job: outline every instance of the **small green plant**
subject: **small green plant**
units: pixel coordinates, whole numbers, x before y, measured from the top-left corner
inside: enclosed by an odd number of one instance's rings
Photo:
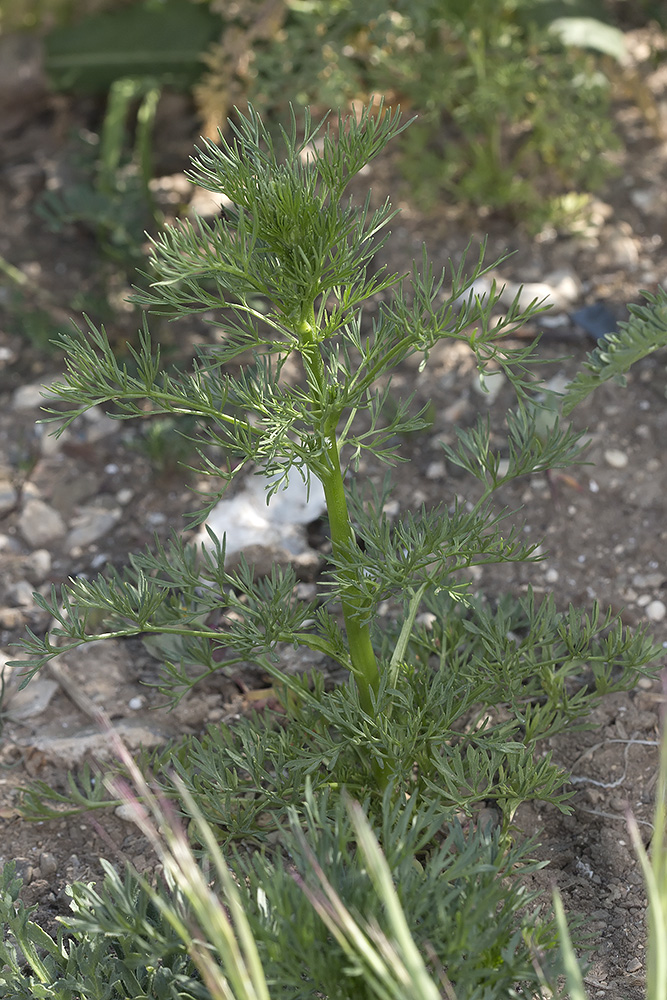
[[[409,183],[410,196],[428,207],[441,200],[510,213],[529,228],[538,228],[545,222],[567,222],[577,195],[596,190],[615,171],[609,155],[620,146],[610,116],[610,83],[602,70],[599,53],[619,59],[625,54],[621,30],[610,24],[603,4],[542,3],[537,0],[417,0],[388,4],[383,0],[342,0],[338,2],[290,3],[283,27],[274,44],[262,47],[254,54],[255,78],[250,96],[263,107],[276,108],[283,78],[291,80],[290,95],[320,107],[343,105],[368,94],[382,93],[418,112],[418,122],[402,137],[400,165]]]
[[[480,253],[468,275],[464,261],[437,274],[425,255],[407,279],[372,265],[393,213],[389,202],[372,212],[369,198],[357,206],[347,193],[348,182],[406,126],[382,106],[323,125],[305,113],[302,132],[294,115],[282,136],[282,155],[252,107],[217,145],[207,140],[193,161],[192,180],[229,199],[223,218],[180,223],[153,241],[149,289],[137,297],[142,304],[173,317],[213,310],[221,329],[221,344],[201,349],[190,371],[164,371],[146,322],[130,366],[118,363],[102,328],[63,337],[68,374],[49,391],[64,408],[51,413],[62,429],[95,404],[121,419],[152,414],[195,419],[204,472],[228,482],[249,465],[267,480],[267,497],[295,477],[323,484],[332,547],[316,601],[298,602],[294,571],[277,567],[265,578],[256,579],[251,566],[225,567],[225,538],[198,548],[179,539],[132,556],[123,573],[71,581],[36,601],[56,619],[51,633],[26,639],[25,681],[53,656],[97,639],[166,634],[180,652],[163,666],[162,690],[174,702],[206,675],[254,661],[273,677],[285,708],[280,723],[270,714],[211,729],[139,762],[187,821],[196,813],[232,852],[239,883],[251,888],[246,910],[266,969],[296,996],[367,997],[364,975],[338,985],[350,938],[312,885],[309,902],[290,874],[291,861],[270,846],[290,828],[288,855],[310,865],[310,850],[345,907],[380,918],[377,898],[353,844],[362,835],[347,813],[341,789],[362,803],[395,879],[410,932],[435,968],[443,967],[460,999],[510,996],[517,983],[537,984],[532,954],[554,954],[555,926],[529,907],[518,876],[529,867],[529,846],[512,844],[513,816],[521,802],[539,798],[567,811],[566,774],[537,748],[544,737],[586,724],[591,707],[605,692],[630,688],[660,653],[641,631],[631,635],[610,612],[556,609],[552,599],[485,599],[473,592],[465,570],[484,563],[535,560],[539,554],[493,502],[497,488],[518,477],[570,464],[581,457],[580,434],[554,420],[544,433],[534,403],[534,347],[510,347],[505,338],[541,308],[520,309],[518,301],[494,319],[498,289],[479,299],[471,286],[487,268]],[[474,352],[481,374],[501,368],[516,391],[516,407],[507,415],[507,453],[493,451],[488,419],[458,433],[458,445],[444,448],[448,459],[478,480],[474,502],[406,512],[394,523],[384,513],[392,488],[390,475],[381,489],[363,489],[362,462],[398,463],[402,436],[429,423],[409,398],[384,406],[398,365],[417,354],[423,365],[442,338],[463,341]],[[275,654],[280,644],[307,647],[348,669],[349,682],[326,691],[320,674],[298,679],[281,669]],[[32,816],[42,818],[101,804],[99,786],[88,778],[67,797],[36,785],[25,800]],[[135,953],[178,955],[171,938],[147,941],[143,925],[126,944]],[[104,892],[118,901],[104,933],[125,923],[116,874]],[[97,928],[106,904],[84,892],[83,908]],[[479,817],[482,805],[495,804],[501,821],[491,831]],[[313,913],[314,892],[340,950],[331,950],[326,928]],[[212,463],[209,445],[230,457],[225,468]],[[288,358],[300,365],[301,380],[285,377]],[[363,307],[382,292],[372,321]],[[308,850],[298,844],[300,827],[308,829]],[[219,497],[216,493],[195,519],[201,521]],[[389,619],[378,614],[384,601],[394,610]],[[294,964],[307,953],[308,967]]]
[[[548,221],[560,221],[564,194],[598,189],[613,170],[608,154],[619,146],[610,117],[609,84],[597,66],[592,53],[584,56],[582,46],[595,46],[596,22],[589,18],[588,33],[578,48],[565,47],[555,32],[539,22],[540,6],[530,2],[479,0],[462,4],[456,0],[440,0],[426,5],[432,16],[422,22],[406,4],[404,31],[413,30],[420,52],[409,46],[398,57],[398,69],[392,60],[383,64],[399,93],[406,93],[423,113],[422,122],[405,137],[403,163],[412,187],[428,203],[442,196],[494,210],[510,210],[518,220],[534,228]]]
[[[120,78],[111,85],[98,148],[82,140],[78,168],[80,179],[63,190],[45,192],[35,208],[55,232],[59,232],[67,225],[77,224],[88,228],[95,237],[102,252],[132,274],[144,258],[143,247],[146,227],[154,228],[162,221],[154,205],[150,187],[152,176],[152,131],[160,93],[158,81],[150,78]],[[127,123],[135,106],[133,150],[128,150]]]

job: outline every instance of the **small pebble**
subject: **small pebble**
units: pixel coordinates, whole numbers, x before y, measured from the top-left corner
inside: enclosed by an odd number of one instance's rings
[[[52,561],[50,551],[44,548],[40,548],[34,550],[27,559],[25,565],[26,573],[31,582],[35,584],[42,583],[50,573]]]
[[[446,467],[443,461],[436,460],[429,463],[425,473],[426,478],[430,480],[440,480],[444,478],[446,473]]]
[[[667,608],[664,602],[660,600],[652,600],[646,607],[646,614],[649,619],[656,622],[659,622],[664,620],[667,613]]]
[[[640,971],[642,968],[642,963],[639,959],[635,957],[628,962],[626,966],[626,971],[629,973],[634,973]]]
[[[10,482],[2,482],[0,485],[0,515],[9,512],[15,505],[18,499],[18,493]]]
[[[546,582],[551,583],[556,583],[559,578],[559,572],[554,568],[552,567],[547,570],[545,574],[545,578]]]
[[[628,464],[628,458],[627,454],[617,449],[609,449],[604,452],[604,458],[608,465],[616,469],[625,468]]]
[[[591,479],[589,482],[589,488],[590,492],[595,494],[599,493],[600,488],[598,483],[594,480]]]
[[[143,707],[144,703],[144,698],[140,696],[137,696],[130,699],[128,703],[129,708],[133,711],[138,711]]]
[[[57,864],[55,855],[49,852],[43,852],[40,856],[39,866],[41,873],[44,878],[47,878],[55,873],[57,869]]]

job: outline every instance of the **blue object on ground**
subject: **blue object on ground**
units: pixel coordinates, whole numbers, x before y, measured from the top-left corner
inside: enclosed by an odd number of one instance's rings
[[[617,320],[609,308],[602,301],[592,305],[584,307],[571,314],[572,320],[579,326],[594,340],[603,339],[607,334],[615,332],[617,328]]]

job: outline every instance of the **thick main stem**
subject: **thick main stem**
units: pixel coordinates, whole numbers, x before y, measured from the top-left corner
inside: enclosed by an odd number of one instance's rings
[[[376,657],[371,642],[369,625],[360,622],[359,607],[362,597],[359,587],[355,582],[354,570],[350,570],[341,594],[341,603],[347,637],[352,670],[358,686],[361,706],[369,714],[374,714],[371,692],[378,694],[380,675]],[[340,465],[340,456],[335,424],[332,420],[332,426],[326,428],[324,442],[327,458],[327,468],[320,476],[325,496],[330,526],[332,547],[334,556],[342,555],[349,546],[354,543],[354,534],[349,515]],[[304,323],[300,331],[302,339],[302,354],[307,371],[321,401],[326,397],[326,374],[319,348],[313,336],[313,326],[309,323]]]
[[[352,669],[359,688],[361,705],[368,714],[373,714],[371,691],[377,694],[380,677],[376,657],[371,643],[369,626],[361,623],[354,603],[355,582],[351,572],[341,597],[341,602],[348,642]],[[329,444],[328,452],[331,471],[322,481],[327,507],[334,555],[341,553],[354,539],[345,496],[342,475],[340,470],[338,446],[335,439]]]

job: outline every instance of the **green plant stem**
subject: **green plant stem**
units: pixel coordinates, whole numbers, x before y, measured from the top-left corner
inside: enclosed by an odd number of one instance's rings
[[[325,496],[330,527],[333,555],[342,555],[355,541],[348,509],[340,461],[340,451],[336,428],[341,414],[335,409],[326,420],[322,443],[326,460],[319,472]],[[341,597],[341,602],[350,655],[351,667],[359,688],[361,707],[370,715],[375,714],[371,692],[378,695],[380,675],[376,657],[372,646],[369,626],[362,624],[359,617],[360,589],[355,586],[354,576],[352,572]],[[315,326],[313,314],[312,322],[304,321],[299,330],[302,356],[313,395],[315,413],[322,413],[328,390],[325,367],[314,334]]]

